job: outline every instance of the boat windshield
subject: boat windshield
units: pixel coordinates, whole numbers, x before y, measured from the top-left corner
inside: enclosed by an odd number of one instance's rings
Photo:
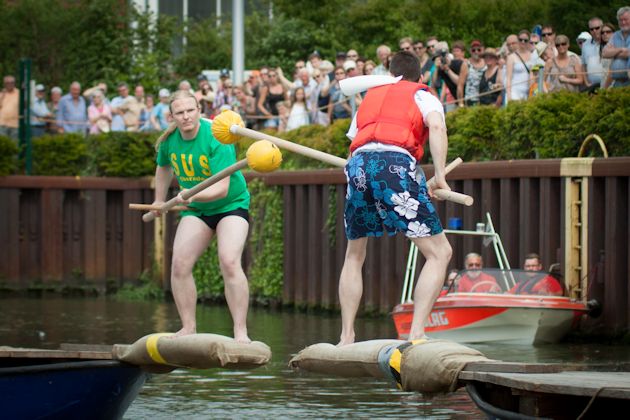
[[[504,270],[491,268],[485,268],[480,270],[463,270],[458,272],[456,276],[445,282],[444,289],[447,294],[458,293],[501,293],[542,295],[561,296],[565,294],[565,289],[561,278],[557,275],[553,275],[544,271],[528,271],[517,269]]]

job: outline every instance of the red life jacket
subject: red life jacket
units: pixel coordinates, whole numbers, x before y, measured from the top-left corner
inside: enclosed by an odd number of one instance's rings
[[[419,163],[424,153],[423,147],[429,134],[428,128],[424,126],[423,117],[414,99],[415,93],[420,89],[428,91],[428,86],[421,84],[402,80],[396,83],[373,88],[368,91],[357,113],[356,119],[358,132],[350,146],[351,152],[368,143],[375,142],[402,147],[410,152]]]

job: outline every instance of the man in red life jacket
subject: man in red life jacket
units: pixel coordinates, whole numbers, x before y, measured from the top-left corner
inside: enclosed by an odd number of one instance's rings
[[[381,237],[385,231],[391,236],[401,231],[414,242],[426,260],[420,274],[414,294],[414,316],[408,339],[413,340],[424,337],[425,322],[440,291],[452,250],[430,199],[431,189],[427,186],[424,174],[418,163],[423,155],[423,146],[428,138],[435,169],[436,188],[450,190],[445,178],[445,163],[447,152],[447,137],[443,108],[438,99],[430,94],[426,85],[420,84],[421,74],[418,58],[412,52],[402,51],[393,56],[389,70],[392,75],[403,77],[398,83],[371,88],[367,93],[353,120],[347,135],[352,141],[350,148],[351,156],[345,168],[348,185],[344,215],[345,229],[348,242],[345,259],[340,278],[339,293],[342,317],[342,330],[338,346],[353,343],[355,339],[354,323],[362,295],[362,267],[365,260],[368,236]]]
[[[494,277],[482,271],[483,265],[483,261],[481,255],[473,252],[466,255],[464,263],[466,271],[459,280],[457,290],[459,292],[493,293],[497,293],[501,292],[501,289]]]
[[[538,254],[532,253],[525,256],[523,269],[527,272],[525,276],[519,280],[517,284],[510,289],[509,293],[518,294],[543,295],[561,296],[565,293],[563,287],[559,281],[550,275],[541,272],[542,268],[541,260]]]

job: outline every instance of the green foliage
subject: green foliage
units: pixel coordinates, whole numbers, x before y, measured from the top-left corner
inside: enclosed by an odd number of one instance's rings
[[[202,69],[210,69],[231,68],[231,28],[227,22],[223,30],[217,31],[214,18],[198,21],[194,21],[189,25],[189,29],[186,35],[187,40],[187,44],[180,56],[176,58],[174,63],[176,71],[183,78],[193,79]]]
[[[197,262],[193,270],[193,275],[197,286],[198,296],[203,299],[214,299],[221,298],[224,293],[224,285],[218,258],[217,240],[212,240],[208,248]]]
[[[115,0],[78,0],[69,2],[61,0],[24,0],[15,2],[0,2],[0,49],[3,53],[0,59],[0,71],[4,74],[16,74],[19,58],[30,57],[33,62],[32,74],[34,79],[49,86],[59,85],[65,88],[74,80],[80,81],[85,87],[97,81],[105,81],[111,88],[121,81],[144,84],[153,91],[169,76],[170,44],[176,29],[173,18],[162,16],[158,18],[139,13],[126,2]]]
[[[100,176],[123,177],[140,177],[155,173],[155,158],[154,139],[155,135],[146,133],[116,132],[103,134],[87,137],[91,145],[90,164],[88,173]]]
[[[78,134],[73,133],[60,136],[46,135],[32,139],[32,163],[33,161],[32,174],[35,175],[75,176],[80,174],[85,165],[87,157],[87,148],[84,137]]]
[[[510,103],[507,107],[499,109],[490,106],[486,107],[463,108],[451,113],[447,114],[447,125],[449,132],[449,159],[460,155],[465,161],[576,157],[583,141],[590,134],[597,134],[604,140],[610,156],[630,156],[630,116],[627,111],[630,106],[630,88],[618,88],[600,91],[597,95],[563,92],[541,95],[527,101]]]
[[[160,300],[164,298],[164,290],[153,280],[151,278],[148,272],[143,272],[137,282],[133,283],[127,283],[117,290],[116,291],[116,298],[123,300]]]
[[[282,187],[265,186],[261,180],[255,180],[248,185],[252,198],[250,209],[251,218],[250,233],[248,249],[253,259],[248,270],[251,294],[261,300],[276,299],[281,298],[283,282],[283,267],[284,255],[283,220]]]
[[[15,141],[8,137],[4,136],[0,136],[0,176],[5,176],[10,175],[14,173],[17,167],[17,154],[19,150],[17,145]]]

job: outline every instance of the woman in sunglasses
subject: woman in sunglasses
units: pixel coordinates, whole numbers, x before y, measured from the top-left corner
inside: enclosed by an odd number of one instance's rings
[[[602,82],[601,87],[605,88],[609,87],[612,83],[612,74],[608,73],[612,62],[611,58],[602,58],[602,52],[604,48],[608,43],[612,37],[613,34],[616,30],[616,26],[611,23],[603,23],[601,30],[601,35],[600,50],[599,52],[601,60],[601,64],[603,69]]]
[[[510,54],[507,59],[506,68],[506,93],[508,101],[517,100],[523,100],[528,98],[530,84],[530,70],[536,62],[536,56],[531,52],[530,45],[530,33],[526,30],[521,30],[518,34],[518,45],[517,50]]]
[[[550,59],[545,63],[545,78],[548,82],[550,92],[554,92],[564,90],[575,92],[579,91],[580,87],[584,85],[584,78],[583,69],[579,58],[568,55],[569,47],[569,38],[565,35],[560,34],[555,39],[555,45],[558,51],[558,56]]]

